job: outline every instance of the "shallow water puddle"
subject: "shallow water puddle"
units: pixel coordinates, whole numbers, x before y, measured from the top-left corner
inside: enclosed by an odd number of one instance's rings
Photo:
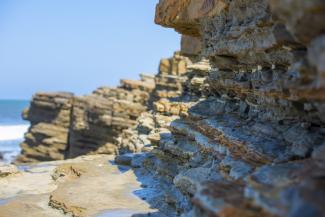
[[[3,205],[4,205],[9,201],[7,200],[0,200],[0,206]]]
[[[5,199],[0,199],[0,206],[4,205],[11,201],[12,200],[14,199],[12,198],[9,198]]]
[[[135,214],[139,214],[139,211],[124,209],[116,209],[114,210],[109,210],[105,211],[99,215],[95,216],[98,217],[130,217]]]

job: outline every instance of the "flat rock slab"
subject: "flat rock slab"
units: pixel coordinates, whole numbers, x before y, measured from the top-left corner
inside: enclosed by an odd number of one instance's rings
[[[29,216],[37,217],[48,216],[54,217],[67,216],[81,217],[116,216],[127,217],[136,214],[142,214],[157,211],[150,208],[150,206],[147,202],[136,196],[135,192],[141,189],[141,183],[137,180],[138,178],[131,169],[126,169],[120,170],[119,167],[113,164],[114,156],[97,155],[99,156],[86,156],[70,160],[36,164],[25,167],[20,173],[0,179],[0,217],[25,217],[27,212]]]
[[[2,217],[21,217],[25,216],[38,217],[62,217],[66,216],[63,212],[52,208],[48,205],[48,201],[49,195],[47,194],[41,194],[39,195],[29,195],[19,196],[11,200],[12,199],[5,200],[2,202],[0,201],[0,215]]]

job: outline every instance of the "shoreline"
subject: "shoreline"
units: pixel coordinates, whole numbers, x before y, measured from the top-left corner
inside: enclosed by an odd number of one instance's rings
[[[0,156],[0,162],[3,162],[8,164],[13,163],[18,155],[20,154],[21,150],[20,144],[22,143],[24,139],[24,134],[29,130],[27,129],[31,126],[28,124],[16,124],[10,123],[12,124],[4,125],[0,125],[0,154],[2,158]]]

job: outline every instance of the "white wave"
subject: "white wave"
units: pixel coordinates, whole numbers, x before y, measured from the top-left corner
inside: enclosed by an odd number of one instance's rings
[[[0,126],[0,141],[18,140],[19,139],[23,138],[25,132],[27,132],[29,125],[14,125],[12,126]]]

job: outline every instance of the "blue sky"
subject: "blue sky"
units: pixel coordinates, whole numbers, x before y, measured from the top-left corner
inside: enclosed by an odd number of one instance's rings
[[[79,95],[89,93],[97,87],[105,85],[112,86],[118,85],[120,78],[137,79],[140,72],[156,74],[160,58],[171,56],[175,50],[179,49],[180,37],[174,30],[163,28],[153,23],[155,6],[158,0],[129,0],[125,1],[107,0],[0,0],[0,99],[29,99],[35,91],[70,91]]]

